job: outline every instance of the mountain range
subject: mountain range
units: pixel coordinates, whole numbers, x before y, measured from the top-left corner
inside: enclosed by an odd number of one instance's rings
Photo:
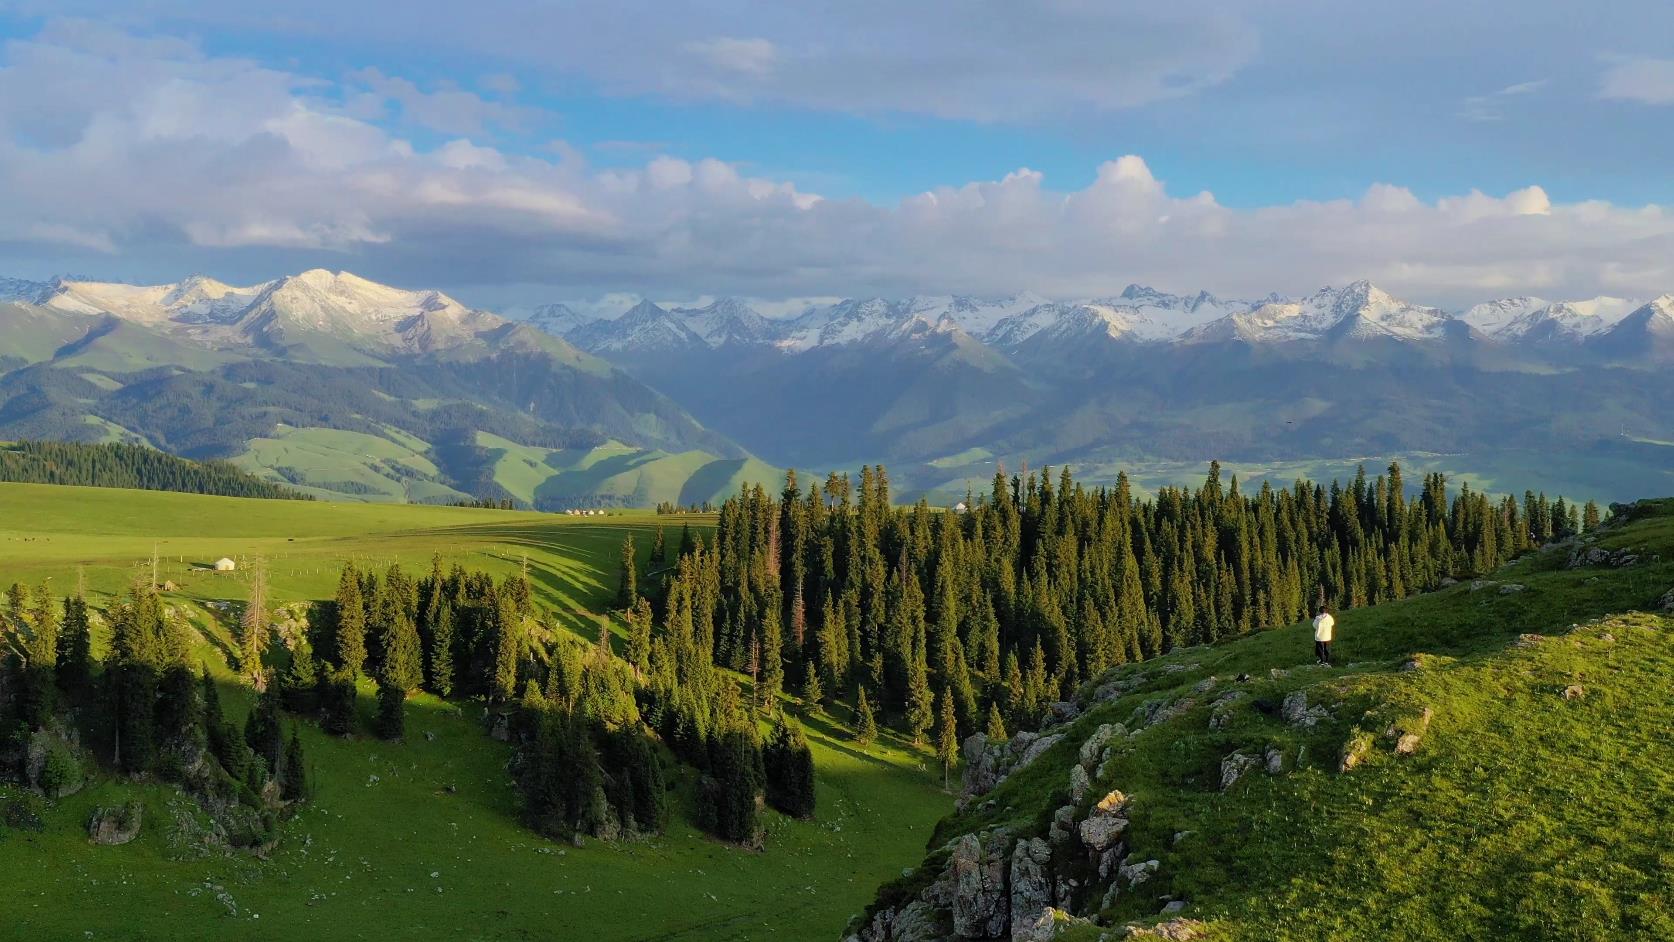
[[[765,479],[787,466],[824,470],[883,460],[904,490],[958,493],[1005,461],[1075,465],[1093,479],[1121,464],[1195,465],[1212,457],[1259,464],[1420,454],[1458,457],[1448,468],[1486,473],[1510,461],[1537,462],[1571,493],[1614,494],[1668,487],[1674,420],[1663,406],[1674,391],[1674,294],[1644,300],[1501,298],[1453,312],[1400,299],[1364,281],[1296,297],[1225,299],[1205,291],[1177,295],[1134,284],[1115,297],[1055,301],[1038,296],[851,298],[769,318],[738,298],[679,308],[643,301],[611,318],[558,302],[511,320],[435,291],[397,289],[342,272],[315,270],[240,288],[201,276],[154,287],[66,278],[45,282],[0,278],[0,436],[136,440],[192,457],[222,457],[327,496],[430,500],[505,495],[534,506],[709,500],[753,475]]]
[[[544,507],[710,501],[733,489],[739,475],[771,472],[725,437],[705,428],[677,405],[616,367],[532,326],[465,305],[441,292],[401,290],[345,273],[313,270],[250,286],[235,286],[198,275],[174,284],[143,286],[75,279],[0,281],[0,438],[140,442],[191,458],[221,458],[320,496],[383,500],[452,501],[492,496]]]
[[[1054,301],[1036,296],[857,298],[816,306],[790,317],[766,318],[735,298],[698,308],[662,307],[645,300],[614,319],[570,314],[544,326],[667,393],[701,421],[776,464],[821,467],[884,459],[917,484],[958,492],[1005,459],[1098,468],[1141,459],[1194,465],[1213,455],[1259,463],[1417,454],[1473,456],[1449,468],[1500,466],[1511,453],[1559,470],[1552,481],[1605,496],[1631,487],[1666,486],[1674,424],[1657,402],[1673,390],[1666,367],[1674,361],[1674,294],[1645,301],[1609,297],[1556,301],[1529,296],[1490,301],[1455,312],[1409,302],[1362,281],[1293,298],[1226,299],[1207,292],[1173,294],[1134,284],[1115,297]]]

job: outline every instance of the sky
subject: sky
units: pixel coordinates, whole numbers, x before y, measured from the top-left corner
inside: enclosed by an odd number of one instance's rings
[[[1236,297],[1299,293],[1363,278],[1411,300],[1454,307],[1504,295],[1654,297],[1674,286],[1674,4],[1641,0],[1581,5],[1553,0],[1381,4],[1088,0],[607,3],[393,0],[221,0],[0,0],[0,275],[42,278],[64,273],[159,284],[196,272],[246,284],[311,267],[332,268],[493,307],[645,296],[676,301],[733,295],[786,305],[817,297],[954,293],[1082,298],[1118,293],[1129,282]]]

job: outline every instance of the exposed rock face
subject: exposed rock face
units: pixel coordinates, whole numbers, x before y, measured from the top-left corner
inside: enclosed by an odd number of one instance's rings
[[[1012,774],[1030,764],[1062,739],[1062,733],[1044,736],[1026,732],[1021,732],[1004,742],[991,742],[985,734],[977,733],[963,741],[962,751],[965,767],[962,779],[962,803],[991,791]]]
[[[1278,775],[1284,772],[1284,752],[1280,748],[1269,746],[1264,755],[1265,769],[1268,775]]]
[[[1090,781],[1085,767],[1079,764],[1071,767],[1069,779],[1069,793],[1072,801],[1078,803],[1082,800],[1090,786]]]
[[[1662,611],[1669,612],[1674,612],[1674,589],[1671,589],[1661,597],[1658,603]]]
[[[1102,724],[1095,731],[1082,745],[1078,754],[1079,765],[1086,771],[1092,771],[1103,759],[1110,742],[1127,735],[1127,729],[1121,724]]]
[[[1434,711],[1427,706],[1415,720],[1391,726],[1387,735],[1395,740],[1395,753],[1406,757],[1415,753],[1434,716]]]
[[[1526,591],[1527,586],[1515,583],[1508,583],[1500,586],[1499,591],[1500,595],[1507,595],[1521,593]]]
[[[1227,791],[1246,773],[1261,762],[1255,756],[1239,751],[1224,757],[1220,766],[1221,791]]]
[[[954,934],[966,938],[991,938],[1000,936],[1009,925],[1009,903],[1005,882],[1006,861],[997,848],[984,846],[983,841],[972,833],[960,838],[954,848],[950,864],[954,883],[952,913]]]
[[[142,821],[142,806],[137,802],[131,802],[121,807],[102,807],[95,809],[88,825],[89,839],[96,844],[114,846],[129,843],[139,835]]]
[[[1011,935],[1015,938],[1033,927],[1042,912],[1052,901],[1052,883],[1048,871],[1052,853],[1047,844],[1039,838],[1018,840],[1011,858],[1009,907]]]

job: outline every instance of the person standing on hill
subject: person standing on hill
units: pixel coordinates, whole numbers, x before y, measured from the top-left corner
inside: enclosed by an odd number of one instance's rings
[[[1334,618],[1326,605],[1320,604],[1313,620],[1316,659],[1320,665],[1331,666],[1331,645],[1334,635]]]

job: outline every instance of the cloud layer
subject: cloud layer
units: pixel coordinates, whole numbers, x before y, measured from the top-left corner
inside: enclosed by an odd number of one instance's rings
[[[1674,289],[1674,214],[1664,207],[1555,202],[1537,185],[1496,196],[1476,192],[1428,201],[1399,186],[1376,184],[1356,199],[1232,209],[1206,193],[1172,194],[1137,155],[1109,160],[1082,189],[1056,190],[1042,174],[1022,168],[999,179],[944,186],[890,205],[818,196],[719,161],[657,157],[633,169],[595,168],[561,144],[538,158],[488,146],[483,130],[522,121],[514,81],[494,80],[490,97],[368,70],[331,82],[236,57],[211,55],[192,43],[147,37],[86,23],[64,21],[0,54],[0,260],[137,277],[178,278],[187,266],[227,277],[265,277],[306,263],[350,268],[372,277],[471,293],[510,283],[550,298],[627,291],[693,295],[736,294],[765,298],[870,293],[1035,291],[1064,298],[1117,292],[1130,280],[1233,294],[1289,292],[1365,277],[1420,300],[1454,304],[1507,293],[1648,295]],[[779,46],[730,35],[692,48],[747,84],[785,67]],[[422,144],[391,129],[391,115],[442,138]]]

